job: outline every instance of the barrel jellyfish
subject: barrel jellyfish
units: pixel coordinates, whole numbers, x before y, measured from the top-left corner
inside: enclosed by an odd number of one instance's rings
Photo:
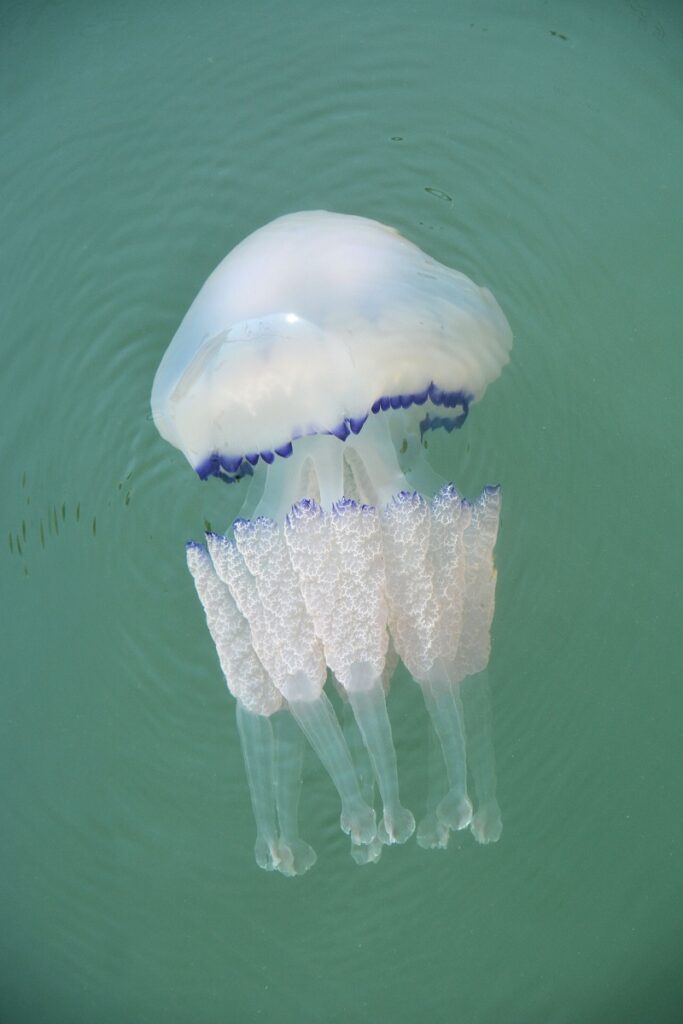
[[[431,734],[428,806],[416,832],[423,848],[445,847],[450,831],[469,827],[479,842],[496,841],[501,831],[483,682],[489,657],[496,577],[493,556],[500,516],[501,488],[489,485],[472,501],[429,468],[423,440],[431,430],[461,428],[470,408],[507,364],[513,335],[492,293],[431,258],[392,228],[361,217],[312,210],[281,217],[241,241],[211,274],[188,311],[157,370],[150,404],[159,433],[183,453],[202,481],[213,477],[246,490],[242,513],[229,530],[186,545],[187,561],[228,688],[236,700],[237,723],[256,826],[255,856],[259,867],[297,876],[312,866],[317,856],[297,830],[303,747],[307,739],[339,792],[342,825],[356,863],[375,863],[384,845],[406,842],[415,830],[415,818],[402,802],[386,698],[399,658],[423,693]],[[339,692],[341,717],[328,697],[330,686]]]

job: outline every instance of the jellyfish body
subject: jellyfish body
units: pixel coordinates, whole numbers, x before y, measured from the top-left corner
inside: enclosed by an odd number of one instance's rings
[[[431,258],[392,229],[367,219],[318,211],[284,216],[253,234],[233,250],[206,281],[163,358],[153,385],[152,410],[159,433],[181,450],[201,478],[217,477],[229,483],[249,479],[248,514],[234,522],[231,535],[207,534],[206,545],[188,544],[187,559],[227,683],[237,702],[239,730],[257,827],[256,860],[263,867],[297,875],[312,865],[316,855],[298,835],[296,816],[301,775],[300,734],[308,739],[336,785],[341,801],[341,828],[350,835],[356,862],[375,862],[384,844],[405,842],[416,828],[413,816],[400,802],[396,759],[385,697],[398,657],[420,686],[446,773],[431,772],[430,807],[417,832],[423,847],[445,846],[449,831],[471,825],[479,841],[494,839],[500,831],[488,744],[473,786],[487,806],[472,821],[460,683],[483,672],[488,661],[495,591],[494,549],[500,513],[500,488],[488,486],[473,503],[436,477],[425,461],[422,438],[428,429],[457,429],[508,359],[512,333],[492,294]],[[331,672],[351,723],[344,733],[324,689]],[[373,803],[376,782],[383,810],[377,823]]]

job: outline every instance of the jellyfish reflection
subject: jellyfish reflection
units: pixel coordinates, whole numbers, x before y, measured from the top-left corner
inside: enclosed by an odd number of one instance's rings
[[[245,513],[225,536],[209,533],[204,544],[188,543],[186,556],[227,683],[237,702],[237,720],[257,828],[256,859],[259,866],[295,876],[313,865],[316,853],[299,836],[297,822],[303,736],[308,739],[339,791],[342,824],[357,863],[376,862],[384,845],[405,842],[415,830],[414,816],[401,802],[386,694],[399,657],[422,690],[434,736],[428,808],[416,831],[419,844],[430,849],[446,846],[449,831],[469,827],[481,842],[498,839],[500,823],[481,679],[488,662],[495,591],[494,551],[500,514],[500,488],[487,486],[475,501],[464,500],[453,484],[439,480],[426,463],[422,441],[427,430],[457,428],[508,360],[512,333],[491,293],[437,262],[393,230],[367,219],[318,211],[284,216],[251,235],[226,257],[204,285],[163,358],[154,382],[151,405],[159,433],[183,452],[202,479],[214,476],[228,483],[248,480]],[[343,697],[348,724],[344,732],[326,693],[328,675]],[[470,716],[474,722],[470,771],[476,806],[472,808],[465,743]],[[374,809],[375,783],[382,803],[378,821]]]

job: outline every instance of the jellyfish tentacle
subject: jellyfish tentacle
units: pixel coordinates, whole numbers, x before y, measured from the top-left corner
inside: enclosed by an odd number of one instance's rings
[[[272,727],[269,718],[249,712],[237,701],[236,708],[236,718],[257,832],[255,847],[255,856],[258,866],[265,870],[274,870],[280,867],[282,859],[276,817],[274,783],[273,738]]]
[[[500,810],[496,796],[495,758],[491,733],[491,713],[488,674],[486,669],[477,675],[469,677],[462,682],[461,690],[468,744],[468,763],[475,803],[475,807],[470,829],[478,843],[497,842],[502,832],[502,824]]]
[[[252,647],[248,623],[236,605],[228,587],[217,574],[208,551],[202,545],[191,543],[186,548],[187,560],[228,687],[237,700],[237,723],[257,831],[255,854],[257,864],[265,870],[281,869],[284,862],[279,846],[276,819],[273,768],[273,738],[269,715],[282,706],[282,697],[273,685]],[[212,538],[211,543],[215,549],[224,538]]]
[[[406,842],[414,830],[414,817],[400,802],[396,757],[382,682],[388,648],[386,586],[380,519],[376,509],[346,500],[338,503],[332,510],[331,524],[340,576],[334,615],[326,652],[328,660],[346,691],[373,767],[383,804],[383,818],[380,824],[380,837],[386,844]]]
[[[336,680],[335,682],[343,702],[342,714],[343,718],[343,733],[354,765],[362,796],[369,806],[374,806],[375,798],[375,778],[370,758],[352,708],[345,690]],[[383,847],[379,834],[371,843],[362,845],[351,842],[350,852],[355,863],[359,865],[375,863],[380,859]]]
[[[285,522],[285,536],[304,599],[324,648],[326,661],[348,698],[355,715],[377,779],[384,807],[383,840],[387,842],[405,842],[415,828],[412,814],[400,805],[395,752],[381,679],[385,666],[388,643],[383,550],[379,517],[376,509],[342,498],[329,513],[310,501],[304,501],[293,507]]]
[[[377,831],[374,811],[364,800],[361,794],[355,770],[338,721],[327,696],[322,691],[316,700],[294,700],[289,702],[290,710],[323,764],[338,791],[342,805],[340,824],[343,831],[351,836],[354,843],[368,845],[375,839]]]
[[[360,843],[369,843],[376,834],[375,813],[362,799],[353,767],[340,727],[323,689],[327,672],[322,646],[313,629],[290,558],[282,529],[273,520],[260,520],[234,523],[236,546],[252,579],[247,578],[236,560],[230,579],[242,595],[243,606],[249,618],[254,646],[279,691],[287,700],[290,710],[335,783],[342,802],[341,828]]]
[[[467,790],[467,767],[464,722],[457,684],[452,668],[462,644],[466,562],[464,537],[471,520],[469,503],[463,502],[456,488],[448,483],[435,494],[430,504],[431,519],[430,552],[436,600],[436,614],[432,650],[434,662],[422,686],[429,714],[443,753],[450,790],[436,806],[436,819],[443,825],[456,830],[468,826],[472,816],[472,806]]]
[[[443,849],[447,847],[450,834],[450,830],[438,819],[437,808],[448,788],[448,784],[442,752],[429,716],[427,721],[428,755],[428,786],[427,807],[425,815],[420,821],[417,828],[417,843],[424,849]]]
[[[459,829],[467,826],[471,818],[471,807],[466,790],[465,742],[460,717],[448,673],[448,663],[444,655],[453,654],[458,639],[450,634],[457,626],[454,616],[450,615],[444,590],[447,583],[449,550],[443,545],[445,524],[434,520],[434,509],[418,494],[405,492],[395,497],[385,510],[383,520],[387,573],[387,588],[390,610],[389,625],[397,651],[421,688],[432,724],[441,746],[448,776],[449,790],[436,807],[437,820],[446,828]],[[459,508],[454,491],[450,505],[453,519]]]
[[[441,677],[423,682],[421,686],[430,718],[441,747],[448,777],[449,791],[438,804],[436,811],[438,820],[451,830],[461,830],[470,824],[472,817],[472,806],[467,793],[467,768],[464,729],[456,695],[448,679]]]
[[[272,717],[275,746],[274,765],[275,799],[280,836],[278,845],[282,858],[282,865],[278,868],[286,875],[300,875],[310,869],[318,858],[313,848],[300,837],[298,826],[298,808],[302,782],[302,769],[304,736],[291,714],[284,708]]]
[[[282,671],[282,665],[277,659],[278,648],[270,645],[266,610],[260,598],[256,579],[252,576],[235,541],[220,535],[208,534],[207,539],[209,550],[217,575],[229,590],[250,629],[250,643],[261,655],[271,670]],[[281,820],[282,840],[282,854],[280,869],[287,874],[304,873],[315,861],[315,852],[298,837],[298,830],[295,826],[295,813],[298,800],[297,781],[300,773],[293,736],[281,726],[278,730],[278,754],[274,784],[276,788],[278,814]],[[276,690],[281,699],[280,691]]]
[[[348,689],[348,696],[366,748],[368,752],[383,803],[383,817],[379,827],[379,836],[384,844],[403,843],[409,839],[415,828],[415,821],[411,812],[402,806],[399,795],[397,764],[390,723],[387,711],[384,691],[380,681],[376,680],[370,688]]]
[[[375,801],[375,778],[369,755],[361,734],[351,705],[345,690],[337,682],[337,688],[343,701],[342,710],[342,730],[354,765],[362,796],[369,805],[373,806]]]
[[[378,835],[368,843],[360,844],[352,840],[350,846],[350,854],[355,863],[360,866],[377,863],[380,859],[383,847],[383,843]]]
[[[462,532],[462,639],[451,665],[451,677],[465,709],[469,751],[468,759],[477,807],[471,823],[471,831],[479,842],[495,841],[500,836],[502,825],[495,793],[494,755],[490,737],[490,716],[487,678],[484,673],[490,656],[490,631],[495,605],[496,572],[493,553],[498,531],[501,507],[500,487],[486,487],[474,503],[462,503],[467,515]]]

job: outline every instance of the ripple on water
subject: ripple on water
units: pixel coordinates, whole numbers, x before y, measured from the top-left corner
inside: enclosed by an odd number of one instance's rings
[[[650,49],[660,41],[655,15],[627,12],[614,29],[617,42],[631,39],[621,21],[647,21],[634,47],[637,90],[624,71],[622,46],[566,6],[573,29],[510,13],[489,24],[405,12],[399,4],[374,11],[324,5],[309,26],[250,15],[250,5],[216,5],[217,23],[204,25],[190,6],[172,12],[146,3],[128,17],[98,9],[94,29],[47,8],[24,15],[50,46],[14,46],[11,101],[3,105],[3,252],[3,371],[7,380],[4,576],[12,609],[34,591],[32,610],[53,624],[40,631],[48,671],[29,642],[21,652],[40,688],[14,693],[30,743],[19,743],[6,808],[21,859],[22,929],[33,922],[47,950],[57,950],[84,990],[96,991],[107,978],[153,977],[160,992],[188,961],[185,939],[211,933],[221,958],[235,926],[254,941],[292,966],[319,940],[362,991],[372,991],[373,950],[389,947],[394,971],[416,978],[405,922],[429,923],[429,950],[447,950],[453,979],[469,953],[481,959],[505,918],[504,898],[518,890],[520,837],[529,836],[548,852],[604,809],[610,793],[591,793],[591,809],[571,797],[581,749],[600,749],[595,708],[609,657],[608,618],[621,582],[620,566],[605,557],[614,518],[628,514],[623,484],[614,503],[600,499],[607,462],[592,458],[595,445],[630,428],[621,405],[630,382],[612,372],[628,354],[624,317],[610,320],[608,295],[627,306],[642,250],[627,234],[645,230],[668,184],[662,129],[673,125],[675,93]],[[491,675],[505,830],[499,850],[452,849],[431,859],[413,844],[366,874],[353,871],[333,820],[334,798],[319,768],[309,771],[303,798],[306,821],[323,836],[325,866],[296,892],[314,933],[263,928],[263,920],[290,920],[288,898],[251,868],[249,813],[229,698],[185,566],[183,543],[209,523],[222,529],[238,511],[236,497],[220,484],[199,484],[186,464],[157,437],[149,416],[149,393],[157,362],[199,287],[225,252],[259,225],[284,212],[315,206],[362,214],[394,225],[433,256],[492,289],[514,328],[513,360],[456,436],[429,439],[433,464],[470,496],[490,481],[504,485]],[[402,770],[415,807],[422,799],[420,772],[423,738],[417,691],[403,673],[389,697]],[[365,950],[348,944],[350,910],[383,895],[382,913],[363,916]],[[75,606],[94,639],[69,629],[68,605]],[[550,729],[571,739],[554,747],[543,740]],[[173,925],[162,936],[149,927],[156,920]],[[625,241],[639,260],[621,261]]]

